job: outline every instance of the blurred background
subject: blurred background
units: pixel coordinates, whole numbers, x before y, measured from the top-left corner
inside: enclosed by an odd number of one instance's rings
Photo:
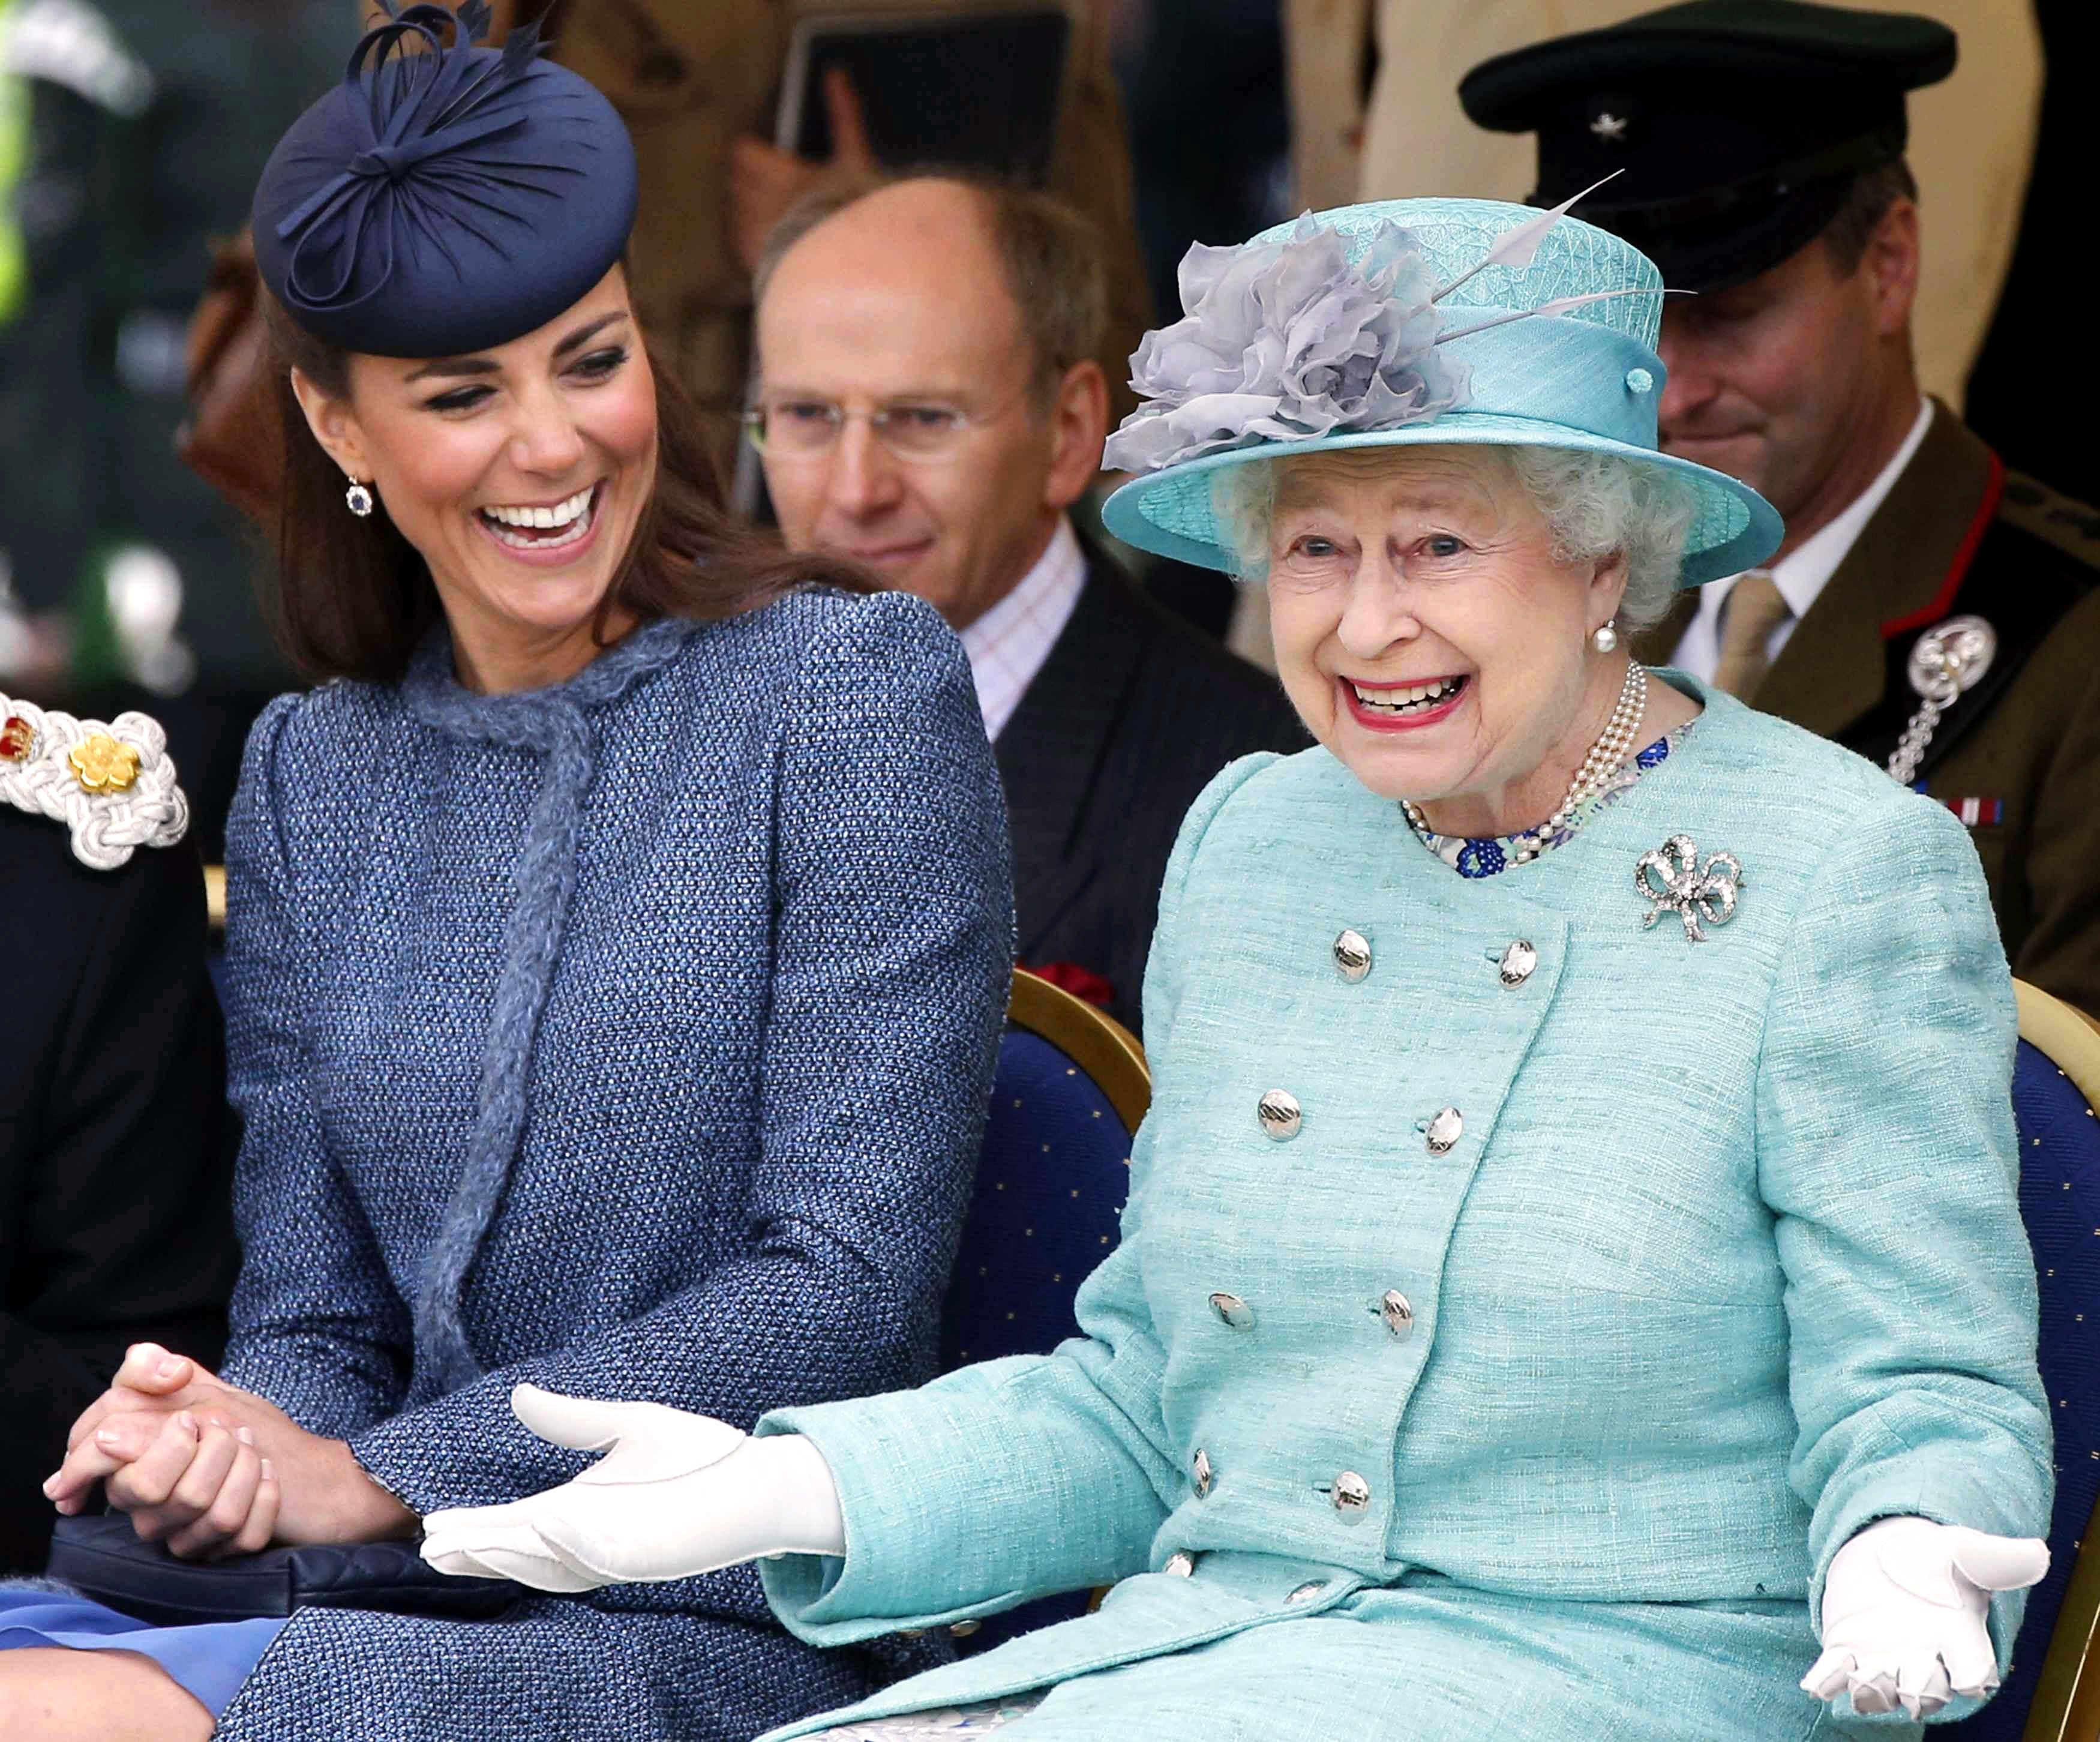
[[[100,718],[135,705],[161,719],[197,810],[205,857],[214,859],[246,726],[264,699],[295,681],[272,650],[254,584],[264,548],[254,526],[177,454],[200,342],[220,370],[238,361],[240,309],[201,336],[192,324],[214,277],[239,279],[236,246],[255,178],[276,135],[338,77],[360,24],[355,0],[0,0],[0,690]],[[1483,55],[1646,9],[1605,0],[1055,0],[1073,19],[1066,117],[1085,117],[1086,152],[1058,152],[1048,180],[1095,216],[1129,258],[1113,346],[1125,356],[1145,324],[1179,315],[1175,268],[1189,242],[1233,243],[1306,207],[1436,192],[1522,197],[1529,190],[1529,143],[1477,133],[1452,95],[1459,75]],[[2100,48],[2100,8],[2091,0],[1911,0],[1963,31],[1963,69],[1913,102],[1913,157],[1923,179],[1930,255],[1935,187],[1966,179],[1984,232],[1945,267],[1958,286],[1939,324],[1920,319],[1924,374],[2012,464],[2085,500],[2100,492],[2089,428],[2091,349],[2067,332],[2077,308],[2066,295],[2094,129],[2078,85]],[[645,169],[644,230],[656,196],[706,219],[637,236],[637,292],[654,332],[670,329],[690,385],[730,411],[741,390],[743,307],[738,227],[755,222],[730,185],[730,141],[772,137],[796,15],[885,11],[882,6],[726,0],[557,0],[548,23],[562,57],[602,84],[630,119]],[[1146,578],[1163,601],[1221,634],[1232,598],[1220,580],[1162,564]],[[968,0],[902,0],[902,11],[969,13]]]

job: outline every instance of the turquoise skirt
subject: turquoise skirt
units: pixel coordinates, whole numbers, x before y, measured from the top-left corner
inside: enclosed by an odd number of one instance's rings
[[[153,1626],[54,1586],[0,1585],[0,1649],[44,1647],[131,1652],[150,1658],[218,1718],[285,1623],[277,1617],[172,1627]]]

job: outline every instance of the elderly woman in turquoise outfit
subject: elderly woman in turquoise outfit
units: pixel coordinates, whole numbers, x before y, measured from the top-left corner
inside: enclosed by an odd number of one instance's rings
[[[1229,766],[1190,812],[1167,873],[1144,999],[1156,1094],[1136,1142],[1122,1241],[1081,1294],[1079,1335],[1052,1354],[966,1368],[918,1391],[772,1413],[752,1436],[675,1412],[518,1393],[527,1426],[610,1455],[576,1482],[514,1503],[426,1519],[428,1558],[562,1589],[670,1577],[757,1555],[773,1607],[798,1637],[829,1645],[967,1621],[1052,1590],[1110,1585],[1101,1608],[774,1734],[908,1738],[1005,1727],[1030,1742],[1123,1737],[1769,1742],[1958,1718],[1996,1685],[2045,1552],[2052,1474],[2008,1092],[2015,1017],[1978,864],[1955,819],[1860,760],[1681,676],[1630,664],[1620,632],[1660,615],[1674,589],[1747,567],[1779,541],[1773,512],[1745,487],[1654,450],[1659,278],[1642,255],[1573,218],[1483,202],[1424,200],[1332,212],[1184,265],[1185,316],[1137,355],[1147,404],[1110,444],[1109,462],[1141,474],[1110,503],[1110,526],[1136,544],[1267,578],[1281,675],[1318,745]]]

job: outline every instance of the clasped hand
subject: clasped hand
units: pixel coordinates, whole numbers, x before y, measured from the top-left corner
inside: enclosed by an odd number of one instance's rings
[[[1856,1533],[1833,1557],[1825,1581],[1822,1612],[1822,1652],[1801,1684],[1805,1691],[1825,1700],[1849,1691],[1856,1713],[1877,1715],[1901,1709],[1913,1719],[1939,1711],[1954,1696],[1979,1696],[1998,1687],[1996,1653],[1987,1625],[1992,1593],[2030,1587],[2046,1575],[2048,1549],[2039,1539],[2012,1539],[1911,1516],[1885,1519]]]
[[[512,1392],[513,1412],[534,1433],[557,1445],[607,1454],[571,1482],[510,1504],[435,1511],[424,1519],[423,1559],[444,1572],[508,1578],[544,1590],[574,1593],[615,1583],[665,1581],[697,1575],[765,1555],[788,1553],[842,1555],[845,1546],[836,1486],[820,1453],[799,1435],[756,1439],[726,1422],[652,1403],[575,1400],[523,1384]]]
[[[416,1516],[366,1475],[344,1443],[307,1432],[269,1401],[227,1383],[201,1365],[148,1343],[133,1346],[108,1389],[70,1429],[65,1461],[43,1486],[61,1515],[80,1513],[99,1480],[112,1506],[127,1513],[142,1540],[162,1541],[179,1558],[203,1558],[258,1551],[272,1542],[369,1541],[413,1533]]]

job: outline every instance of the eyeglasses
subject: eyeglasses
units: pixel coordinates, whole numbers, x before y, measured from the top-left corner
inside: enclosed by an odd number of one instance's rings
[[[791,399],[761,404],[742,413],[741,422],[753,448],[770,460],[816,460],[832,453],[847,422],[864,417],[876,439],[895,457],[907,463],[938,461],[954,452],[968,432],[994,424],[1026,395],[1026,388],[991,411],[973,414],[952,405],[933,400],[898,402],[868,411],[847,410],[834,402],[812,399]]]

